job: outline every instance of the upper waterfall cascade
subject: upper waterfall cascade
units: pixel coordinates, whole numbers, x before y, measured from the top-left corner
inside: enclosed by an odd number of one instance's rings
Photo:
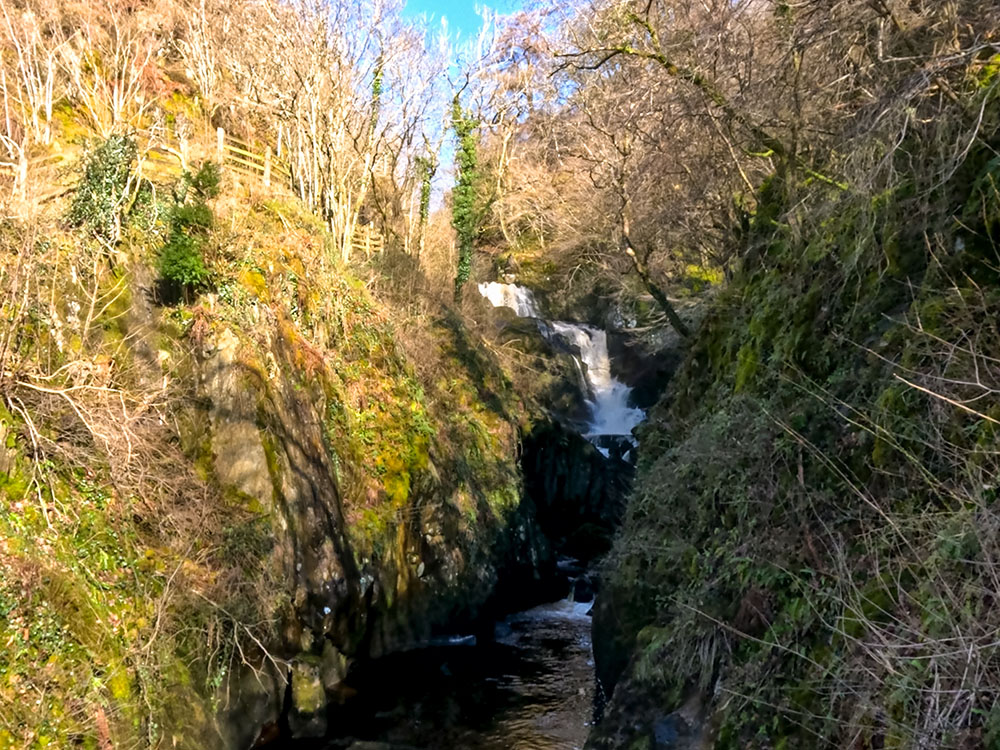
[[[602,437],[632,439],[632,430],[645,419],[645,411],[629,405],[631,388],[612,375],[606,331],[584,324],[560,321],[549,322],[541,320],[539,309],[531,290],[518,285],[490,282],[479,284],[479,291],[495,307],[509,307],[519,316],[538,319],[541,332],[549,339],[558,338],[579,350],[579,357],[574,355],[584,375],[591,418],[585,436],[597,445]]]
[[[478,285],[479,292],[484,297],[495,307],[507,307],[513,310],[519,317],[541,319],[534,296],[530,290],[519,285],[494,282],[485,282]]]

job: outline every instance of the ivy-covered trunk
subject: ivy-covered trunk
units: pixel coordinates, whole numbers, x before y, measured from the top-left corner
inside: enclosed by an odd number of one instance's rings
[[[463,287],[470,277],[472,257],[480,222],[480,214],[477,208],[477,197],[480,174],[478,168],[477,137],[478,121],[470,112],[464,111],[457,94],[453,101],[452,122],[458,143],[456,157],[458,172],[456,183],[453,190],[452,223],[456,231],[459,252],[455,282],[455,302],[460,302]]]

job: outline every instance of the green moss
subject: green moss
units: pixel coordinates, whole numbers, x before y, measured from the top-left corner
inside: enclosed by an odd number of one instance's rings
[[[297,712],[307,715],[316,714],[322,711],[326,705],[326,698],[318,666],[310,663],[298,662],[292,667],[292,704]]]
[[[874,197],[842,195],[797,214],[794,233],[785,224],[785,189],[777,178],[764,184],[746,242],[749,249],[728,287],[716,296],[666,397],[643,432],[638,476],[621,537],[612,552],[602,595],[614,602],[619,639],[638,642],[629,689],[648,692],[651,705],[673,709],[704,676],[724,675],[725,699],[718,748],[839,746],[850,742],[839,719],[860,709],[890,714],[900,730],[871,732],[900,747],[914,747],[909,730],[921,721],[921,696],[933,688],[926,658],[877,662],[861,644],[894,640],[900,627],[925,645],[996,626],[986,578],[991,535],[981,530],[993,521],[994,484],[979,479],[995,474],[995,424],[954,404],[960,403],[990,417],[1000,414],[996,393],[975,386],[1000,338],[994,325],[1000,310],[993,279],[1000,228],[996,157],[974,150],[951,184],[929,198],[920,176]],[[846,685],[871,684],[859,706]],[[801,728],[802,712],[810,717],[807,732]],[[912,155],[928,144],[911,143]],[[714,648],[723,633],[727,647]]]
[[[735,388],[737,392],[741,391],[752,381],[758,370],[759,364],[759,356],[757,348],[754,344],[748,343],[743,345],[740,349],[737,356],[737,368],[735,378]]]
[[[708,288],[720,285],[724,279],[722,270],[714,267],[708,267],[692,264],[687,264],[684,268],[681,284],[689,293],[698,294],[703,292]]]

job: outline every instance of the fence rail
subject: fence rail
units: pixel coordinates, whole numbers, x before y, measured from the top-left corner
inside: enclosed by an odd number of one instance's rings
[[[29,159],[22,153],[16,161],[0,162],[0,175],[12,181],[11,194],[25,202],[28,198],[30,186],[48,190],[43,194],[32,194],[31,198],[39,202],[44,202],[65,192],[65,186],[55,185],[59,169],[67,160],[66,155],[59,153],[47,154]]]
[[[366,258],[371,258],[372,255],[381,255],[385,248],[385,242],[384,238],[371,224],[358,227],[355,231],[352,240],[352,251],[363,252]]]
[[[215,133],[214,156],[221,168],[258,182],[266,188],[281,186],[295,192],[294,175],[291,164],[281,157],[281,141],[276,155],[269,144],[265,144],[261,153],[259,147],[225,131],[221,126]],[[61,166],[67,163],[68,157],[62,153],[54,153],[28,159],[22,155],[17,161],[0,162],[0,177],[13,178],[12,195],[23,201],[45,202],[74,188],[72,184],[56,185],[56,173]],[[143,152],[142,168],[146,173],[168,177],[178,177],[188,168],[192,154],[191,140],[165,130],[139,129],[134,133],[146,140],[148,145]],[[357,227],[351,242],[351,252],[365,253],[365,257],[383,253],[386,239],[370,224]],[[48,190],[45,195],[29,194],[31,186]],[[208,152],[201,148],[201,155],[207,157],[212,153],[210,146]]]
[[[271,186],[272,178],[279,177],[291,188],[292,172],[290,164],[275,156],[269,144],[264,147],[263,153],[257,153],[252,145],[241,139],[226,133],[220,126],[216,133],[216,156],[221,166],[234,169],[245,175],[258,178],[266,188]]]

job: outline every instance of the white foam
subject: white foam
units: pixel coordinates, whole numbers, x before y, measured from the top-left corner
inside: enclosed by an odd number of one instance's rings
[[[606,332],[587,325],[557,321],[551,324],[553,331],[580,350],[580,358],[586,367],[585,375],[590,397],[587,401],[591,411],[591,422],[586,437],[596,439],[604,436],[631,437],[632,430],[645,419],[645,412],[629,405],[631,388],[614,377],[611,372]]]
[[[518,285],[495,282],[485,282],[478,285],[479,292],[484,297],[495,307],[506,307],[512,309],[519,317],[532,318],[539,318],[540,314],[533,293],[528,289]]]
[[[561,321],[538,326],[548,339],[557,337],[579,350],[580,356],[574,358],[586,391],[591,420],[585,436],[596,444],[601,437],[618,437],[632,440],[631,431],[645,419],[645,412],[629,405],[631,389],[612,375],[606,331],[588,325]],[[540,318],[539,308],[531,290],[518,285],[487,281],[478,285],[480,293],[495,307],[509,307],[520,317]],[[609,455],[607,448],[603,448],[602,453]]]
[[[590,619],[590,611],[594,602],[576,602],[568,598],[553,603],[545,604],[512,616],[510,621],[539,620],[564,620],[585,621]]]

